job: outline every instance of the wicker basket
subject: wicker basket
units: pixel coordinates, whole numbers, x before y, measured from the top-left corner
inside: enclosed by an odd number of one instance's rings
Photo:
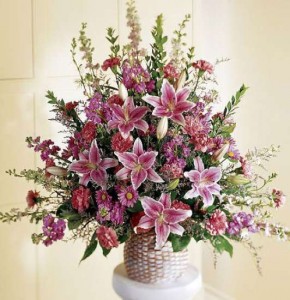
[[[189,259],[188,257],[188,249],[178,252],[173,252],[171,242],[167,242],[161,250],[155,250],[156,237],[154,231],[149,231],[151,232],[140,234],[135,234],[125,243],[124,256],[124,261],[128,277],[133,280],[145,283],[154,283],[171,282],[182,275],[184,271],[188,268]]]

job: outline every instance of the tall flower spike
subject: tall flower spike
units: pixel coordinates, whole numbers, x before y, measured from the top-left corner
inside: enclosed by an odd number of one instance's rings
[[[108,123],[109,129],[118,128],[123,138],[126,139],[129,137],[131,131],[136,128],[145,132],[148,130],[148,126],[147,122],[142,119],[145,115],[149,109],[145,106],[135,107],[132,97],[128,97],[122,106],[115,104],[110,107],[114,113],[115,118]]]
[[[71,163],[69,167],[69,171],[73,171],[83,175],[80,179],[80,183],[86,186],[90,180],[96,183],[100,186],[104,188],[106,187],[107,180],[107,176],[106,169],[114,167],[118,165],[118,161],[116,159],[108,158],[101,158],[98,146],[96,140],[91,143],[90,152],[86,151],[80,154],[80,160]]]
[[[170,194],[162,193],[159,202],[149,197],[144,197],[141,201],[145,214],[140,220],[137,226],[142,228],[147,229],[155,227],[156,239],[156,249],[161,249],[167,241],[170,232],[181,236],[184,232],[184,228],[180,225],[178,223],[183,221],[192,215],[192,211],[190,210],[179,209],[171,208]]]
[[[196,170],[189,171],[184,173],[184,176],[189,179],[192,183],[192,189],[187,192],[184,196],[185,199],[187,199],[199,196],[203,197],[204,206],[208,206],[212,205],[214,200],[213,195],[219,195],[221,188],[217,183],[221,178],[222,174],[221,169],[216,167],[212,167],[208,169],[204,169],[204,165],[200,157],[196,157],[194,161],[194,165]]]
[[[156,159],[158,152],[154,151],[150,151],[146,152],[143,149],[143,145],[140,139],[141,138],[137,138],[134,143],[133,148],[133,153],[127,152],[119,153],[121,152],[115,152],[115,154],[124,167],[116,174],[117,179],[122,180],[126,180],[130,175],[132,184],[134,189],[137,190],[143,182],[147,179],[151,181],[159,183],[164,182],[162,178],[154,171],[152,167]]]
[[[176,93],[172,85],[164,78],[162,86],[162,93],[161,97],[147,95],[142,99],[146,102],[154,106],[153,115],[159,117],[168,117],[174,122],[183,126],[185,125],[185,120],[182,113],[187,111],[191,109],[194,105],[192,102],[186,101],[191,91],[187,88],[182,88]]]

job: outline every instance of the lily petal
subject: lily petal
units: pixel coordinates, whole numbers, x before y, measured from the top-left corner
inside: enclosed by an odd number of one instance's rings
[[[161,107],[157,107],[153,110],[152,114],[153,116],[162,117],[171,117],[172,113],[170,112],[169,111],[166,107],[160,106]]]
[[[192,211],[191,210],[173,209],[164,209],[163,216],[164,214],[164,221],[169,224],[175,224],[183,221],[192,215]]]
[[[115,159],[109,158],[106,158],[102,159],[99,165],[103,168],[106,169],[114,167],[118,165],[118,161]]]
[[[96,165],[100,162],[101,158],[100,159],[100,154],[98,146],[96,140],[94,140],[91,145],[89,153],[89,159],[90,163],[92,163]]]
[[[91,170],[92,169],[88,167],[88,161],[82,160],[78,161],[76,161],[71,163],[69,167],[69,171],[73,171],[81,174],[85,174],[90,173]]]
[[[147,176],[148,180],[149,180],[156,183],[161,183],[165,181],[151,168],[147,170]]]
[[[101,168],[100,168],[96,170],[92,170],[90,174],[92,180],[100,186],[104,188],[106,186],[107,180],[107,174],[105,170]]]
[[[138,158],[136,154],[128,152],[122,152],[124,153],[118,152],[114,152],[118,159],[126,168],[131,170],[135,168],[137,163],[138,163]]]
[[[124,139],[127,139],[128,138],[130,133],[134,128],[134,123],[130,121],[127,123],[121,123],[118,125],[118,129],[119,129],[121,134]]]
[[[177,224],[170,224],[170,232],[171,232],[178,235],[182,236],[185,230],[184,229],[181,225]]]
[[[79,183],[85,186],[87,186],[87,185],[90,180],[90,173],[86,173],[88,174],[85,174],[81,177],[80,178]]]
[[[146,133],[149,127],[148,123],[146,121],[142,120],[139,120],[135,122],[134,123],[135,128],[136,128],[144,132],[145,133]]]
[[[192,185],[192,189],[187,192],[184,196],[184,199],[189,199],[199,196],[199,193],[197,189],[194,185]]]
[[[191,170],[193,171],[185,172],[184,173],[184,177],[188,178],[191,182],[198,184],[199,184],[200,180],[201,180],[201,176],[199,171],[195,170]]]
[[[115,175],[118,180],[124,180],[128,179],[129,174],[130,176],[131,170],[124,167],[125,168],[123,168],[116,173],[116,175]]]
[[[143,167],[146,171],[147,170],[152,167],[156,159],[156,157],[158,154],[158,152],[154,151],[151,151],[144,153],[139,156],[138,160],[138,164],[142,165],[142,169]]]
[[[162,91],[161,100],[163,106],[167,107],[169,103],[174,102],[172,103],[176,104],[176,98],[175,91],[173,87],[168,81],[169,80],[164,79],[162,84],[161,93]]]
[[[157,219],[155,222],[156,241],[156,249],[160,249],[163,247],[167,240],[170,233],[170,227],[167,223],[166,225],[163,221],[162,223]]]
[[[137,155],[138,156],[139,156],[144,153],[143,146],[142,142],[140,138],[137,138],[134,143],[133,148],[133,153]]]
[[[175,115],[171,116],[171,120],[180,125],[184,126],[185,124],[185,120],[182,114],[173,114]]]
[[[190,89],[186,88],[183,88],[176,93],[177,103],[185,102],[188,97],[190,93]],[[192,105],[194,105],[193,102]]]
[[[211,194],[218,195],[220,194],[221,189],[220,185],[219,185],[216,183],[210,186],[207,186],[207,188]]]
[[[146,102],[150,104],[155,107],[157,106],[161,106],[162,105],[161,102],[160,98],[156,96],[147,95],[142,98],[145,102]]]
[[[115,117],[119,120],[120,120],[120,121],[125,119],[125,116],[123,110],[120,105],[115,104],[111,106],[111,110],[113,111]]]
[[[135,190],[137,190],[140,186],[147,178],[147,172],[146,170],[141,168],[142,169],[136,170],[138,169],[133,169],[131,173],[131,179],[132,185]]]
[[[164,208],[163,204],[160,202],[153,199],[149,197],[146,196],[141,199],[142,206],[146,215],[151,218],[154,219],[158,218],[159,215],[163,212]]]
[[[162,193],[160,198],[159,201],[163,204],[164,208],[170,208],[171,204],[171,199],[170,194],[164,193]]]
[[[202,198],[203,198],[204,206],[207,207],[213,204],[214,200],[214,199],[212,195],[209,190],[205,187],[199,187],[198,190],[199,193]]]
[[[195,158],[194,161],[194,165],[195,169],[199,171],[200,172],[202,172],[204,169],[204,165],[200,157],[199,156]]]
[[[136,107],[129,115],[131,121],[134,122],[141,119],[148,111],[150,109],[145,106],[141,106],[143,107]]]
[[[138,225],[135,227],[140,227],[144,229],[149,229],[154,227],[155,225],[155,219],[153,219],[145,215],[146,216],[141,217],[141,219],[139,221]]]
[[[183,101],[185,102],[180,102],[176,104],[176,106],[174,110],[174,114],[179,114],[187,111],[194,107],[194,104],[193,103],[188,101]]]
[[[117,128],[120,122],[119,120],[110,120],[108,123],[108,125],[109,129],[113,129]]]
[[[201,180],[210,184],[211,184],[220,180],[222,176],[222,173],[220,168],[215,167],[211,167],[211,168],[204,170],[201,174]]]

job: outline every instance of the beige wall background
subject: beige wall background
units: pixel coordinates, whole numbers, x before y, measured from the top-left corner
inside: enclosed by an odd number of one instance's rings
[[[69,101],[81,98],[81,92],[77,90],[74,81],[77,75],[71,62],[69,49],[72,37],[77,35],[81,22],[88,22],[88,31],[96,48],[95,59],[101,63],[109,50],[105,38],[105,29],[111,25],[118,30],[121,42],[125,42],[127,34],[125,26],[125,0],[0,0],[0,136],[1,140],[0,155],[0,210],[7,210],[16,206],[25,207],[25,197],[27,190],[34,187],[3,173],[10,168],[33,168],[41,163],[25,145],[24,140],[27,135],[39,135],[46,138],[56,135],[58,127],[47,121],[49,114],[44,96],[47,89],[55,91],[56,95]],[[150,32],[155,16],[161,12],[165,14],[165,28],[169,35],[187,12],[194,15],[188,29],[187,42],[196,46],[197,56],[213,61],[217,58],[228,57],[232,60],[216,69],[220,82],[221,102],[225,103],[243,82],[251,87],[236,117],[238,122],[236,134],[240,148],[244,152],[255,146],[262,147],[273,143],[282,145],[281,155],[269,165],[269,169],[281,174],[275,184],[290,195],[288,177],[290,144],[289,105],[290,32],[290,2],[286,0],[242,0],[138,0],[137,5],[139,9],[143,31],[143,42],[146,47],[150,41]],[[85,245],[56,243],[53,247],[35,246],[30,242],[30,234],[39,229],[26,222],[12,225],[0,225],[0,300],[27,300],[65,299],[80,300],[86,298],[102,300],[118,299],[111,288],[111,278],[114,267],[122,261],[122,248],[116,250],[106,259],[99,253],[78,266]],[[288,284],[290,276],[290,245],[268,240],[256,239],[257,246],[263,244],[262,256],[263,278],[257,274],[251,257],[245,249],[237,246],[233,260],[224,255],[218,260],[217,270],[213,268],[212,252],[208,246],[201,247],[192,243],[190,247],[192,262],[202,270],[205,283],[237,299],[288,299]],[[277,218],[290,226],[288,203],[283,210],[277,213]]]

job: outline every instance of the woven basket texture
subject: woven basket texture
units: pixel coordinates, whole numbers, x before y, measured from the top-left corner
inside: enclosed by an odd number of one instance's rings
[[[173,252],[171,242],[167,242],[161,250],[155,250],[156,237],[154,231],[149,231],[151,232],[140,234],[135,234],[125,243],[124,254],[124,262],[128,277],[133,280],[144,283],[158,283],[171,282],[181,276],[188,267],[189,262],[188,249],[178,252]]]

